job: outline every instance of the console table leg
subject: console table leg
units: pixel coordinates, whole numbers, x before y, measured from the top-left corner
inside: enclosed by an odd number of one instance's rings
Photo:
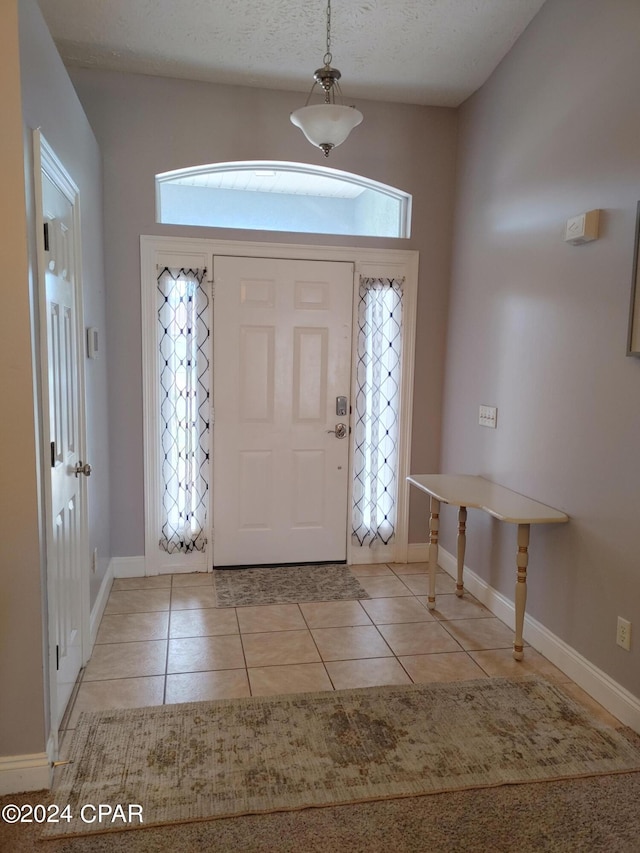
[[[458,516],[457,558],[457,572],[456,595],[460,597],[463,595],[463,575],[466,541],[466,528],[467,510],[465,506],[460,506]]]
[[[430,516],[429,529],[430,533],[429,548],[429,580],[428,609],[432,610],[435,609],[436,603],[435,591],[438,554],[439,511],[440,507],[440,503],[435,497],[430,496]]]
[[[517,578],[515,594],[515,635],[513,656],[515,660],[522,660],[524,655],[523,650],[523,635],[524,619],[527,591],[526,583],[528,560],[528,550],[530,530],[530,524],[519,524],[517,536],[518,549],[517,556]]]

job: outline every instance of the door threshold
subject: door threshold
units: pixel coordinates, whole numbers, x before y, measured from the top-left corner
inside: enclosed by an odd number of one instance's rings
[[[346,565],[348,561],[344,560],[319,561],[284,563],[265,563],[246,565],[234,565],[214,566],[212,570],[241,570],[246,569],[269,568],[303,567],[314,566],[341,565]]]

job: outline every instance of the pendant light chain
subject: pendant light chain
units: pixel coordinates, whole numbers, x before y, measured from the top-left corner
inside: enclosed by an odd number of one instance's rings
[[[330,66],[332,61],[331,46],[331,0],[328,0],[327,7],[327,23],[326,52],[324,58],[324,62],[325,66]]]
[[[332,66],[331,39],[331,0],[327,0],[326,11],[327,20],[326,35],[326,50],[323,67],[315,70],[314,82],[309,93],[305,106],[291,113],[291,122],[302,130],[308,141],[321,149],[327,158],[333,148],[345,141],[352,129],[361,123],[363,119],[362,113],[355,109],[336,102],[336,89],[342,99],[339,83],[341,72]],[[310,106],[310,100],[317,84],[324,94],[322,105]]]

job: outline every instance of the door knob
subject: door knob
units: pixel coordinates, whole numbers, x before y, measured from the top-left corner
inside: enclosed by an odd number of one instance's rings
[[[334,429],[327,430],[327,433],[334,434],[336,438],[341,439],[345,438],[347,434],[347,426],[343,423],[337,423]]]
[[[81,474],[88,477],[91,473],[91,465],[87,463],[83,464],[81,460],[80,460],[73,470],[76,478]]]

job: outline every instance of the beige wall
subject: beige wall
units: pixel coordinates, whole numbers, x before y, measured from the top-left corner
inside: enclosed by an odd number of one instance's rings
[[[289,122],[289,113],[303,102],[304,95],[133,75],[73,69],[72,78],[104,154],[106,269],[109,284],[110,418],[112,461],[112,523],[114,556],[137,556],[144,552],[139,236],[143,234],[174,234],[256,240],[256,232],[162,226],[155,224],[154,174],[191,165],[233,160],[275,159],[326,164],[325,158]],[[453,110],[359,101],[365,120],[346,143],[332,153],[328,166],[360,174],[413,193],[413,237],[409,240],[382,240],[260,232],[257,239],[285,242],[382,246],[420,250],[420,267],[413,465],[416,470],[434,469],[439,459],[441,388],[449,267],[457,118]],[[412,539],[424,539],[425,504],[416,500],[412,506]]]
[[[461,110],[459,173],[444,408],[442,469],[479,473],[569,513],[570,524],[532,530],[528,613],[636,695],[640,697],[640,359],[625,358],[636,204],[640,196],[640,6],[636,0],[549,0],[490,80]],[[470,512],[467,563],[497,589],[513,599],[515,530]],[[601,240],[574,248],[562,242],[566,218],[592,208],[603,209]],[[614,645],[617,615],[632,620],[636,633],[631,654]],[[480,403],[498,406],[498,428],[494,431],[477,426]],[[444,512],[446,548],[455,550],[451,512]]]
[[[25,200],[17,6],[16,0],[7,0],[0,5],[0,55],[2,59],[0,86],[2,189],[0,196],[0,262],[4,271],[0,320],[0,381],[3,415],[0,419],[0,468],[2,475],[0,494],[0,686],[0,756],[43,752],[45,734],[41,592],[41,569],[34,413],[29,295],[29,269],[25,223]]]

